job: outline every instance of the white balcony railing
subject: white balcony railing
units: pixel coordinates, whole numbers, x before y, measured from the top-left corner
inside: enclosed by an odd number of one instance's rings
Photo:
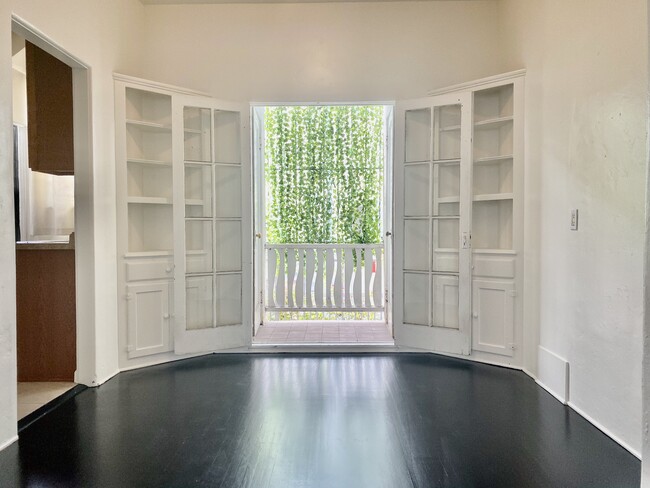
[[[346,311],[353,312],[384,311],[383,244],[265,244],[267,262],[265,305],[266,312],[295,311],[329,311],[333,312]]]

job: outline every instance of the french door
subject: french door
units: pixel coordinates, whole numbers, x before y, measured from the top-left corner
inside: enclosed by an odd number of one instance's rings
[[[201,352],[247,346],[251,343],[251,305],[252,284],[249,277],[251,273],[250,194],[249,118],[247,108],[239,104],[220,102],[212,99],[193,96],[178,96],[173,107],[174,125],[184,129],[177,132],[174,144],[174,253],[175,275],[174,298],[175,321],[174,348],[177,354]]]
[[[396,105],[394,168],[395,223],[394,236],[394,331],[396,345],[442,352],[469,355],[471,348],[471,189],[472,159],[471,93],[445,95],[401,102]]]

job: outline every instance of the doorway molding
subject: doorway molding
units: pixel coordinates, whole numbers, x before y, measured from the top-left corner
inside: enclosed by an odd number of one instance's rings
[[[72,68],[73,94],[74,173],[75,266],[76,320],[76,363],[75,382],[90,386],[97,386],[95,310],[94,203],[92,133],[91,86],[91,68],[81,60],[53,41],[31,24],[16,15],[12,15],[11,30]]]
[[[253,253],[253,283],[254,287],[253,322],[252,335],[256,335],[265,315],[266,272],[267,268],[264,246],[266,242],[266,207],[264,162],[265,146],[264,109],[271,107],[336,107],[379,106],[383,108],[384,137],[383,174],[384,178],[381,207],[381,235],[383,240],[384,264],[384,299],[383,320],[393,336],[393,265],[394,259],[392,238],[394,226],[394,200],[395,196],[393,168],[394,120],[396,100],[362,101],[335,101],[331,102],[315,101],[270,102],[256,101],[250,102],[251,171],[252,205],[252,222],[254,238]],[[339,350],[337,346],[318,345],[316,350],[320,352]],[[376,346],[362,346],[361,351],[372,351]],[[254,344],[256,351],[265,345]],[[293,350],[294,345],[290,345],[288,350]],[[346,347],[343,351],[352,350]],[[377,350],[386,350],[381,347]]]

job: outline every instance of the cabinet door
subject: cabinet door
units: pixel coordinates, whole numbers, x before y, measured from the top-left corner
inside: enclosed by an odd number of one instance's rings
[[[512,281],[482,280],[474,279],[473,284],[473,312],[472,316],[474,321],[473,348],[475,350],[508,356],[513,356],[515,283]]]
[[[471,321],[470,314],[471,253],[469,234],[471,199],[471,125],[470,96],[466,93],[459,95],[454,94],[398,103],[396,113],[395,154],[395,204],[396,226],[394,230],[394,313],[395,339],[397,345],[460,354],[470,354]]]
[[[249,113],[239,105],[225,103],[202,97],[179,96],[174,98],[173,120],[174,132],[174,217],[175,239],[174,245],[175,275],[175,352],[179,354],[204,352],[250,345],[252,334],[252,298],[250,210],[250,161],[248,141]]]
[[[32,170],[57,175],[74,175],[73,105],[72,68],[38,47],[26,41],[26,76],[27,90],[29,165]]]
[[[127,350],[130,358],[171,351],[170,336],[170,282],[161,282],[133,284],[127,286],[127,315],[128,339]]]

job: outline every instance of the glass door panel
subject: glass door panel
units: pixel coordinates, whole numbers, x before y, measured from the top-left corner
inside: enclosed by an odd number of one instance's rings
[[[241,170],[239,166],[217,164],[214,166],[215,188],[215,217],[220,218],[241,218]]]
[[[469,315],[470,282],[469,275],[470,249],[461,249],[461,237],[465,228],[469,229],[469,208],[470,192],[466,187],[471,180],[471,157],[468,151],[471,133],[471,123],[469,117],[469,97],[449,94],[433,99],[416,100],[405,103],[408,107],[401,112],[403,127],[403,145],[398,143],[395,147],[403,147],[403,154],[396,156],[397,166],[401,161],[402,178],[397,180],[401,186],[395,190],[403,193],[402,208],[397,208],[402,233],[400,245],[396,251],[401,254],[401,293],[396,299],[402,301],[401,306],[401,329],[396,325],[396,340],[402,344],[448,352],[468,354],[470,342]]]
[[[459,280],[458,276],[446,275],[434,275],[433,278],[432,322],[434,326],[451,329],[459,329]]]
[[[240,126],[240,112],[221,110],[214,110],[214,132],[215,150],[214,161],[220,163],[241,164]]]
[[[405,124],[406,128],[405,135],[405,163],[413,162],[426,161],[431,161],[431,108],[422,108],[424,109],[407,110],[405,114]]]
[[[214,327],[213,277],[209,276],[188,276],[185,281],[186,315],[186,330],[192,330],[205,329]]]
[[[213,270],[213,223],[209,220],[190,220],[185,223],[186,243],[186,274],[199,273],[211,273]]]
[[[182,126],[183,130],[177,131],[173,151],[173,169],[176,182],[174,200],[178,205],[173,217],[182,230],[174,237],[179,249],[174,255],[176,266],[175,302],[177,307],[177,324],[174,343],[175,352],[181,354],[240,347],[250,344],[250,335],[242,308],[252,303],[250,293],[244,284],[242,275],[249,270],[244,258],[249,251],[249,244],[242,236],[248,235],[245,229],[243,208],[247,205],[243,172],[248,175],[248,167],[241,163],[249,161],[246,142],[247,136],[243,130],[245,108],[240,105],[187,95],[175,97],[174,124]]]
[[[434,154],[433,158],[435,161],[446,160],[459,160],[461,149],[461,104],[455,104],[453,105],[434,107]]]
[[[224,272],[241,271],[241,221],[215,221],[215,250],[216,256],[215,267],[215,271],[220,272]]]
[[[242,287],[241,278],[241,274],[223,274],[215,276],[215,291],[216,319],[215,326],[219,327],[224,326],[242,324],[242,312],[241,293]]]
[[[444,326],[441,313],[436,313],[439,301],[443,299],[438,296],[438,282],[455,281],[457,285],[459,267],[458,258],[460,223],[461,165],[461,104],[434,107],[434,140],[432,224],[432,272],[437,274],[433,279],[433,326]],[[446,299],[444,307],[447,316],[449,316],[450,301]],[[441,275],[439,273],[453,273],[453,276]]]
[[[212,166],[208,164],[198,164],[185,162],[185,207],[186,217],[213,217],[213,195]]]
[[[211,142],[210,109],[194,107],[184,107],[183,115],[184,121],[184,157],[185,161],[190,161],[211,162]]]

